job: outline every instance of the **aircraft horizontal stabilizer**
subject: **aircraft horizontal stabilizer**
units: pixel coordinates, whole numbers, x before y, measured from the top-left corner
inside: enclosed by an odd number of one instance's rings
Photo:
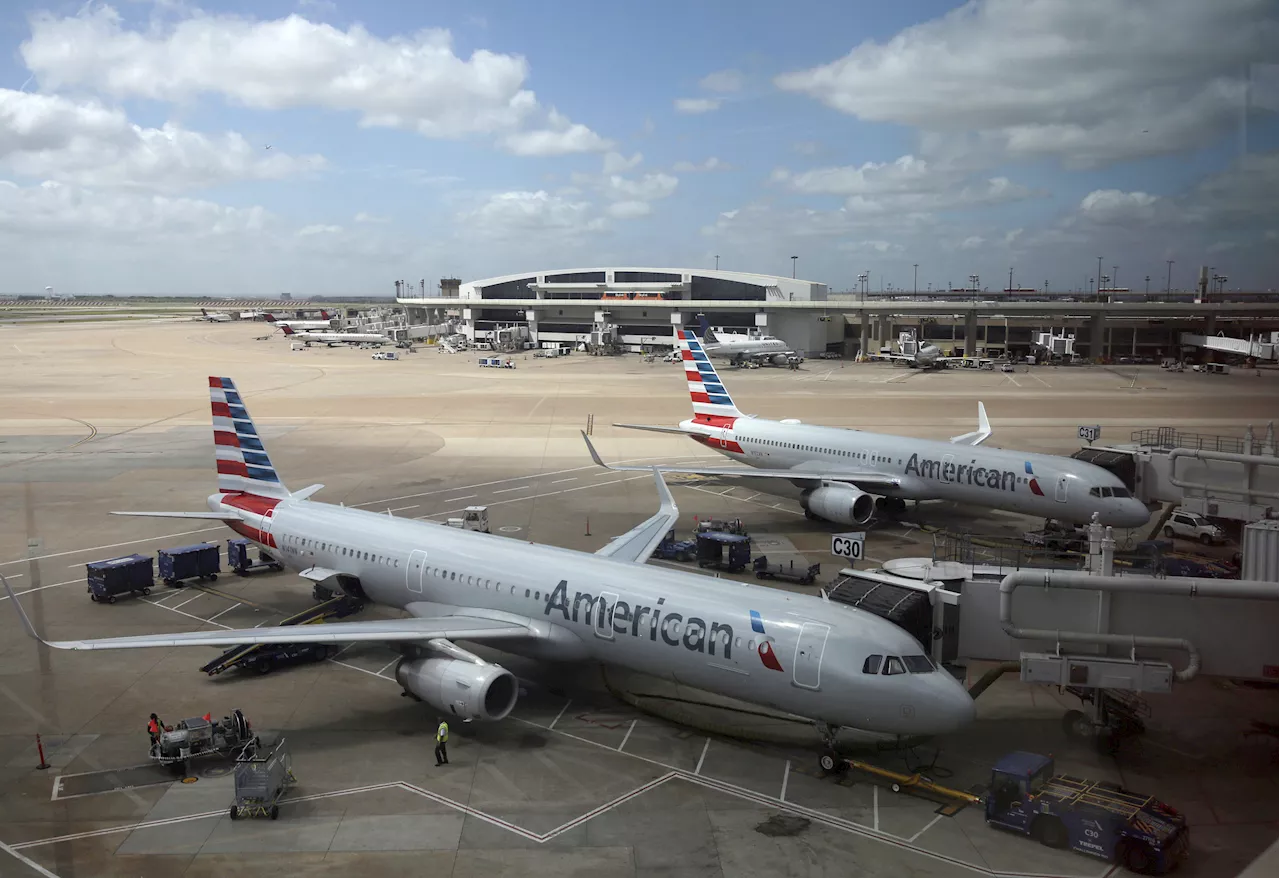
[[[202,512],[138,511],[112,511],[108,514],[121,516],[184,519],[210,520],[217,521],[237,521],[241,520],[239,516],[230,512],[219,513],[210,511]]]
[[[961,444],[975,446],[985,441],[992,434],[992,429],[986,413],[984,404],[979,401],[978,406],[979,413],[977,430],[969,433],[954,437],[950,441],[954,444]]]
[[[644,425],[615,423],[611,426],[623,428],[681,435],[689,435],[686,431],[678,427]]]
[[[5,578],[0,574],[0,581],[17,612],[26,634],[50,647],[65,650],[96,650],[165,647],[224,646],[247,644],[320,643],[379,642],[386,643],[421,641],[439,638],[469,640],[481,640],[531,637],[534,633],[525,625],[515,622],[455,615],[439,618],[414,618],[331,623],[320,625],[279,626],[117,637],[88,640],[49,641],[40,636]]]

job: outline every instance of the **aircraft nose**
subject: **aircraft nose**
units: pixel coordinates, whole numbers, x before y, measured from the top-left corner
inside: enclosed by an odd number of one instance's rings
[[[976,706],[974,700],[964,688],[946,672],[940,671],[932,675],[931,685],[932,725],[931,734],[941,734],[956,731],[970,725],[976,719]]]
[[[1150,512],[1143,503],[1135,498],[1123,500],[1120,504],[1113,524],[1120,527],[1135,528],[1147,524],[1150,519]]]

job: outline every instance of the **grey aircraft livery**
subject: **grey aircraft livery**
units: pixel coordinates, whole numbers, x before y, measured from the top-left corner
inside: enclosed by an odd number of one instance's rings
[[[276,643],[384,643],[403,652],[394,674],[403,689],[444,714],[470,720],[501,720],[514,708],[519,690],[515,677],[502,666],[481,659],[454,641],[481,643],[534,659],[576,662],[595,659],[813,721],[829,747],[840,726],[888,737],[940,734],[963,727],[974,718],[974,701],[952,676],[932,663],[919,642],[888,620],[826,599],[644,564],[679,515],[660,472],[653,472],[661,504],[656,514],[592,554],[312,501],[319,484],[292,493],[281,483],[239,393],[229,378],[209,379],[218,491],[207,498],[208,512],[124,512],[115,514],[220,520],[303,577],[361,599],[405,612],[407,618],[44,642],[57,649],[79,650]],[[42,640],[15,597],[26,634]]]
[[[1101,524],[1129,528],[1145,525],[1151,514],[1114,474],[1093,464],[1064,457],[980,446],[992,433],[985,409],[980,402],[978,429],[945,442],[801,423],[793,418],[777,421],[744,414],[737,408],[693,331],[677,330],[694,416],[675,427],[623,424],[614,426],[684,435],[751,468],[660,466],[661,472],[787,480],[803,490],[800,502],[808,516],[848,525],[870,522],[878,506],[901,512],[907,500],[946,500],[1068,522],[1088,523],[1096,512]],[[586,440],[596,464],[617,470],[649,470],[655,467],[606,464]]]

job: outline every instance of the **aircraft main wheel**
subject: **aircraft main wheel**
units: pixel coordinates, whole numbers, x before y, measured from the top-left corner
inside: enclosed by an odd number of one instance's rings
[[[891,791],[895,793],[900,793],[902,789],[901,784],[897,782],[893,782],[890,786]]]
[[[824,772],[835,772],[839,759],[835,753],[829,751],[822,754],[820,758],[820,766]]]

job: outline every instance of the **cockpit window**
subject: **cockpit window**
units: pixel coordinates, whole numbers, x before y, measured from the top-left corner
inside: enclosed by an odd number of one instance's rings
[[[878,674],[880,671],[880,667],[883,659],[883,655],[871,655],[865,660],[863,668],[863,673],[868,674]]]
[[[1128,489],[1121,487],[1112,488],[1113,495],[1114,497],[1128,499],[1133,496]]]
[[[883,675],[896,675],[906,673],[902,663],[901,659],[895,656],[889,656],[884,666]]]
[[[926,655],[911,655],[903,657],[903,662],[910,673],[929,673],[934,670],[934,666],[931,660]]]

